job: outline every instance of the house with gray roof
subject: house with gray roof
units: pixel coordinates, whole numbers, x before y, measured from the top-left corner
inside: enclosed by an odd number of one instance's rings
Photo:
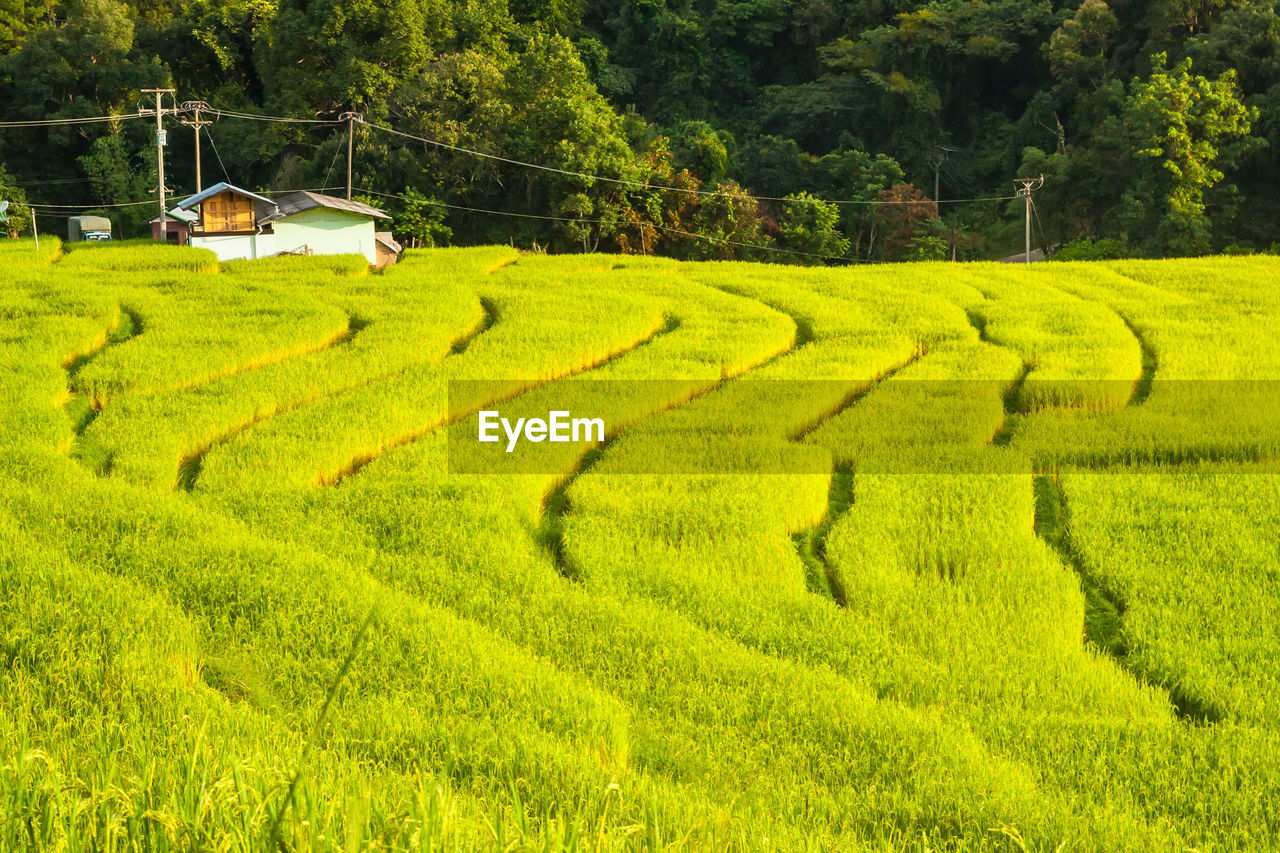
[[[376,221],[390,218],[384,211],[359,202],[306,191],[300,191],[278,196],[270,203],[275,208],[259,203],[258,210],[261,220],[271,226],[274,232],[275,247],[277,254],[362,254],[372,266],[378,264]]]
[[[385,212],[362,203],[306,191],[292,192],[271,198],[222,182],[178,203],[174,213],[188,221],[187,240],[190,245],[212,249],[220,260],[253,259],[284,255],[311,255],[362,254],[372,266],[379,264],[379,243],[376,236],[376,221],[390,218]]]

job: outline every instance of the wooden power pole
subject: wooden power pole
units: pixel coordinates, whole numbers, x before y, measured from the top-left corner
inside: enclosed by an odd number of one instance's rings
[[[352,111],[344,112],[340,117],[340,120],[346,120],[348,124],[348,137],[346,188],[346,197],[349,201],[352,197],[352,171],[354,144],[354,124],[358,121],[362,121],[362,115]]]
[[[1032,194],[1043,186],[1044,182],[1043,174],[1035,178],[1021,178],[1015,179],[1015,184],[1020,185],[1017,191],[1017,195],[1023,197],[1025,202],[1025,211],[1024,242],[1025,248],[1024,263],[1030,264],[1031,238]]]
[[[155,98],[156,135],[157,157],[158,191],[160,230],[162,239],[167,241],[167,218],[165,176],[164,167],[164,149],[167,143],[166,131],[163,126],[163,117],[167,111],[163,106],[163,98],[166,94],[172,97],[175,92],[173,88],[153,88],[141,90],[143,94],[153,94]],[[141,115],[150,115],[151,111],[139,110]]]
[[[211,109],[209,105],[202,101],[188,101],[183,104],[183,109],[194,113],[194,119],[180,119],[183,125],[194,128],[194,142],[196,181],[197,194],[203,190],[202,176],[200,132],[202,128],[211,125],[211,121],[200,119],[201,111]]]
[[[933,199],[936,211],[940,200],[940,169],[942,164],[946,159],[946,150],[939,146],[938,153],[930,158],[930,162],[934,168],[935,175]]]

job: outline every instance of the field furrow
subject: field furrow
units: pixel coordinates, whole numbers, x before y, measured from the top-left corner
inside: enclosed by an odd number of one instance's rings
[[[1157,681],[1129,660],[1130,651],[1124,627],[1127,605],[1117,593],[1107,587],[1087,566],[1073,546],[1070,537],[1071,521],[1066,499],[1057,475],[1036,475],[1035,482],[1037,509],[1035,523],[1036,533],[1056,550],[1063,562],[1079,575],[1085,600],[1085,610],[1082,638],[1100,651],[1110,655],[1122,667],[1140,681],[1167,694],[1171,705],[1182,719],[1199,723],[1216,723],[1222,720],[1221,712],[1177,687]]]
[[[141,316],[135,311],[121,304],[119,309],[120,319],[116,327],[110,330],[101,348],[78,356],[65,366],[69,398],[64,407],[73,425],[74,431],[78,440],[101,410],[102,401],[88,394],[76,391],[77,384],[76,379],[81,369],[110,346],[123,343],[144,332]],[[79,455],[73,450],[73,455]]]
[[[450,406],[447,414],[437,422],[391,437],[375,450],[362,452],[340,467],[336,472],[321,475],[317,484],[324,486],[335,486],[348,477],[358,473],[383,453],[419,440],[423,437],[487,406],[500,406],[542,386],[542,382],[526,383],[521,382],[516,389],[503,388],[500,393],[474,400],[461,407]],[[585,376],[605,368],[618,359],[633,353],[650,344],[661,336],[675,331],[680,325],[679,317],[665,316],[659,328],[646,330],[642,336],[607,354],[598,361],[584,365],[560,376],[555,376],[545,381],[549,384],[560,380]],[[463,354],[466,345],[450,354]]]
[[[296,398],[276,408],[258,410],[250,420],[234,426],[185,455],[179,464],[176,487],[190,492],[195,489],[206,455],[213,451],[219,446],[233,441],[247,431],[272,418],[281,416],[295,410],[316,404],[351,391],[354,387],[340,387],[320,392],[313,396]],[[483,310],[483,319],[451,342],[446,357],[462,353],[475,337],[491,328],[496,319],[493,309],[480,300]],[[349,344],[357,332],[368,323],[362,323],[339,344]],[[361,387],[367,387],[385,379],[382,375],[368,379]]]

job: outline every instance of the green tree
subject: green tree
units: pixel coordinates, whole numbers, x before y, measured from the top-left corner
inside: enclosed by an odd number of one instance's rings
[[[79,157],[79,162],[90,181],[95,200],[102,205],[126,205],[146,199],[150,193],[148,184],[154,186],[154,156],[148,148],[145,155],[130,159],[123,135],[116,131],[93,141],[89,154]],[[143,236],[147,233],[145,225],[158,210],[147,206],[120,207],[111,217],[118,222],[122,236]]]
[[[1164,53],[1153,56],[1153,70],[1148,80],[1134,80],[1125,108],[1125,120],[1134,154],[1135,173],[1124,195],[1123,219],[1148,251],[1161,254],[1203,254],[1210,249],[1210,221],[1205,211],[1204,193],[1224,179],[1223,167],[1230,165],[1220,155],[1223,143],[1246,137],[1257,111],[1241,102],[1234,70],[1228,70],[1215,80],[1192,74],[1190,58],[1169,71]]]
[[[907,259],[913,261],[937,261],[946,259],[948,250],[948,243],[945,237],[934,235],[919,235],[911,239],[911,248]]]
[[[20,236],[29,229],[30,217],[28,210],[25,206],[27,200],[25,191],[14,183],[13,178],[4,166],[0,163],[0,201],[6,201],[10,203],[5,215],[6,219],[0,223],[0,228],[12,239]]]
[[[675,169],[668,137],[658,135],[649,145],[637,162],[635,177],[639,186],[628,188],[622,223],[612,237],[620,250],[627,253],[674,253],[676,244],[682,239],[679,233],[691,227],[691,218],[701,198],[697,192],[703,184],[688,169]]]
[[[706,121],[689,121],[680,124],[672,135],[673,155],[677,164],[688,169],[705,181],[716,182],[726,178],[731,168],[732,159],[733,137],[725,131],[718,131]]]
[[[1050,61],[1052,74],[1060,78],[1069,78],[1096,89],[1108,75],[1109,67],[1107,53],[1119,24],[1117,17],[1105,0],[1084,0],[1073,15],[1054,32],[1045,48],[1045,52]]]
[[[734,181],[713,184],[714,195],[707,195],[699,198],[688,219],[690,235],[681,235],[677,244],[680,248],[679,257],[703,260],[724,260],[768,257],[769,240],[764,232],[764,221],[759,203]]]
[[[503,97],[511,109],[504,147],[515,159],[542,165],[559,171],[512,167],[501,194],[509,206],[513,201],[520,212],[546,213],[568,219],[599,219],[600,225],[563,224],[556,233],[559,248],[595,248],[620,227],[626,202],[626,185],[615,181],[636,181],[637,158],[625,135],[621,117],[593,86],[571,42],[562,36],[538,34],[506,70]],[[583,175],[608,177],[615,180],[601,181]]]
[[[51,4],[42,0],[0,0],[0,54],[6,53],[19,46],[27,35],[38,26],[38,21],[51,19],[54,11]]]
[[[146,173],[134,166],[127,152],[123,137],[120,133],[116,132],[96,139],[91,146],[90,153],[77,159],[91,182],[96,202],[107,205],[126,204],[142,200],[146,194]]]
[[[878,195],[879,203],[876,218],[880,231],[879,254],[883,260],[901,260],[909,257],[916,238],[922,236],[934,236],[939,222],[937,204],[920,190],[909,184],[900,184],[881,191]]]
[[[268,84],[268,101],[296,114],[308,111],[332,114],[344,109],[357,109],[379,118],[384,117],[390,97],[403,85],[418,78],[452,32],[452,18],[445,0],[281,0],[266,37],[257,44],[258,62],[272,72],[263,76]]]
[[[58,24],[38,29],[25,39],[18,50],[0,60],[0,69],[11,75],[10,96],[15,104],[41,108],[34,117],[80,115],[111,111],[133,103],[148,73],[152,86],[166,77],[147,60],[130,56],[134,46],[136,13],[129,4],[120,0],[69,0],[58,8]]]
[[[445,224],[446,209],[438,200],[407,186],[401,193],[403,197],[392,209],[391,229],[404,245],[416,248],[429,248],[447,245],[453,233],[451,228]],[[376,201],[369,198],[361,198],[365,202],[377,208]]]
[[[782,207],[778,222],[781,247],[803,254],[792,256],[798,263],[811,264],[821,264],[824,258],[843,258],[848,252],[852,242],[837,230],[841,219],[841,212],[837,205],[821,201],[806,192],[787,195]]]

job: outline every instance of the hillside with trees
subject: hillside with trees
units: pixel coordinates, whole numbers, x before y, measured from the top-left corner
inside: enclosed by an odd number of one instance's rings
[[[179,102],[201,99],[222,111],[323,121],[266,122],[221,115],[205,134],[205,178],[266,190],[335,187],[345,184],[347,129],[338,116],[358,111],[353,168],[356,191],[393,213],[397,237],[419,245],[503,242],[562,251],[620,250],[694,258],[754,258],[799,262],[994,257],[1022,249],[1022,201],[1012,199],[1014,177],[1045,175],[1036,203],[1035,241],[1075,255],[1161,256],[1269,250],[1280,237],[1280,20],[1273,2],[1217,0],[1023,2],[982,0],[397,0],[0,0],[0,122],[64,119],[138,112],[141,87],[173,86]],[[138,121],[0,129],[0,191],[8,199],[89,207],[147,200],[155,190],[154,124]],[[166,170],[175,193],[194,192],[193,134],[170,119]],[[140,233],[153,208],[110,208],[125,234]]]

